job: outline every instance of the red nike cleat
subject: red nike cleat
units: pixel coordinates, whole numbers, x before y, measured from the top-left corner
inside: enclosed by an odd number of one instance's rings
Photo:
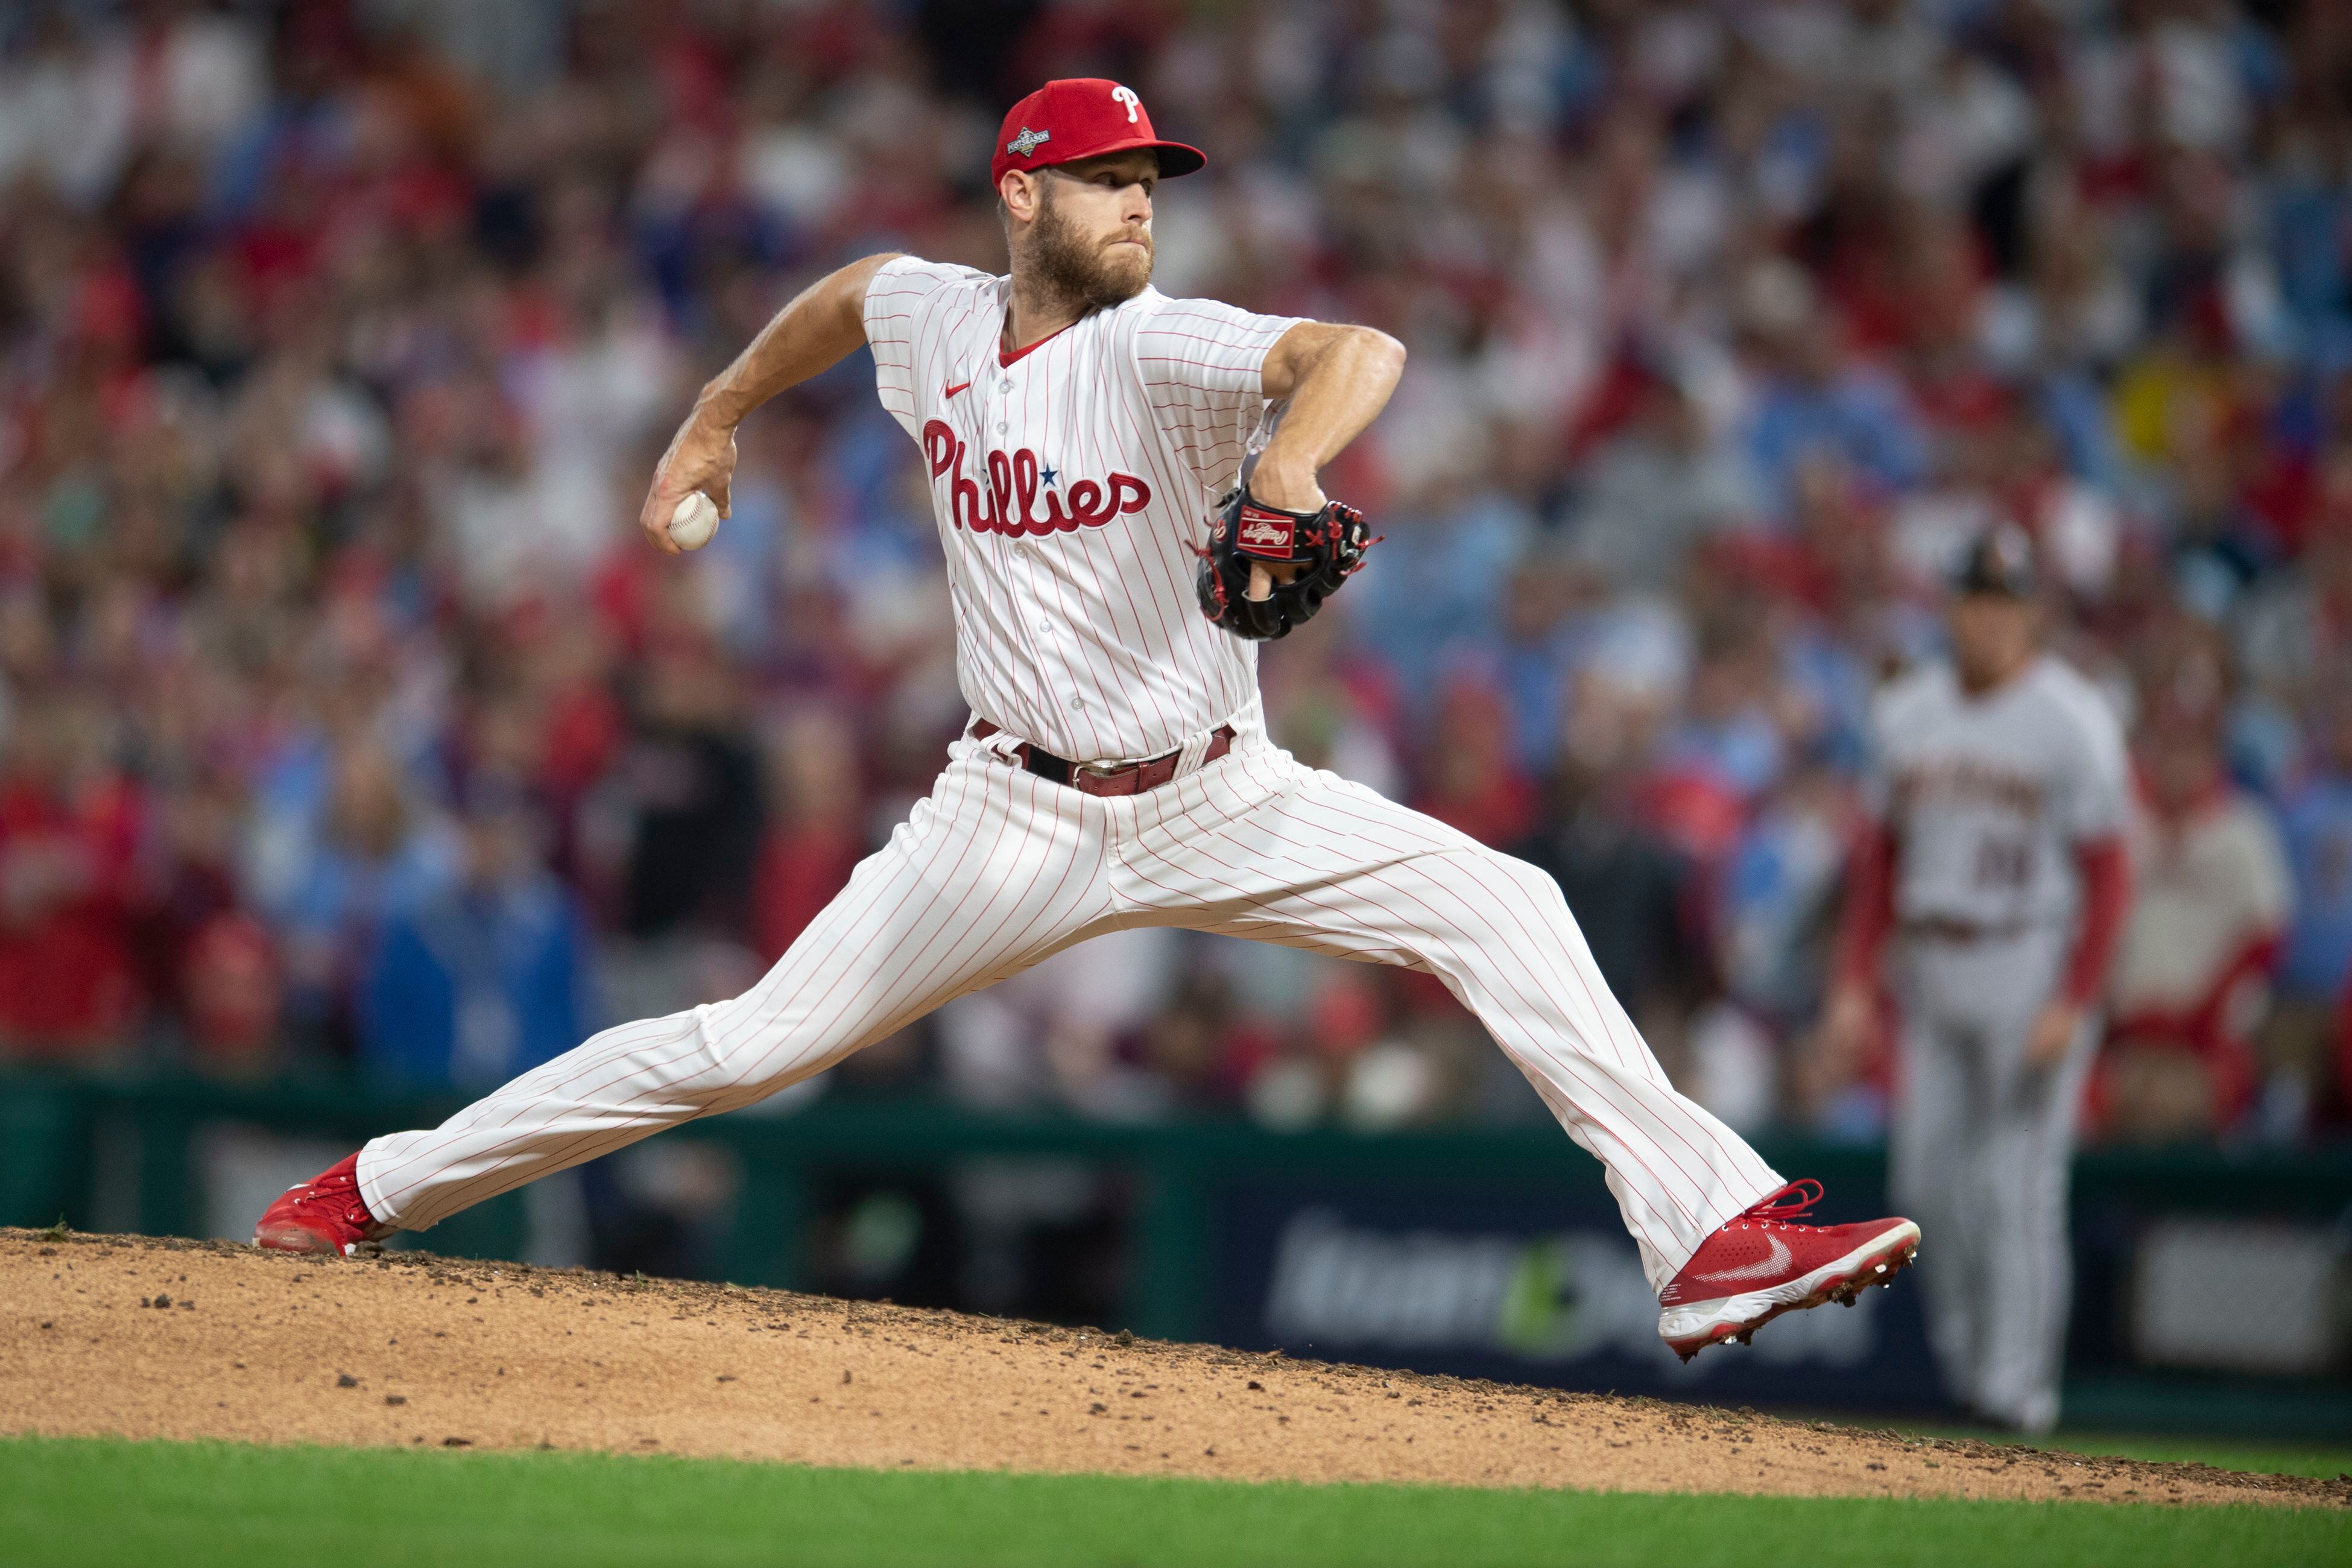
[[[1745,1343],[1758,1328],[1784,1312],[1808,1309],[1835,1299],[1850,1307],[1862,1288],[1891,1283],[1894,1274],[1915,1260],[1920,1232],[1916,1223],[1899,1217],[1827,1226],[1794,1223],[1824,1195],[1821,1183],[1808,1178],[1787,1184],[1709,1235],[1660,1297],[1659,1334],[1685,1363],[1709,1344],[1734,1338]]]
[[[347,1256],[381,1250],[376,1244],[396,1227],[379,1223],[369,1211],[357,1186],[355,1152],[311,1180],[290,1188],[269,1206],[255,1227],[254,1245],[264,1248],[299,1253],[325,1253]]]

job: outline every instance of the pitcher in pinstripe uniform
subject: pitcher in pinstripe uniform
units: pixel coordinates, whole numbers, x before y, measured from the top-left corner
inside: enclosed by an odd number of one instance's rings
[[[1918,1230],[1900,1218],[1831,1227],[1799,1224],[1819,1184],[1787,1184],[1729,1129],[1675,1089],[1604,984],[1556,886],[1539,871],[1333,774],[1305,768],[1265,734],[1254,645],[1204,619],[1192,580],[1212,510],[1249,458],[1252,492],[1266,505],[1305,512],[1323,506],[1319,470],[1380,413],[1402,370],[1404,350],[1381,332],[1165,298],[1151,288],[1153,187],[1203,165],[1196,150],[1157,138],[1135,92],[1108,80],[1053,81],[1013,108],[992,160],[1013,264],[1006,278],[902,256],[874,256],[826,277],[791,302],[700,397],[661,462],[642,516],[652,543],[668,552],[672,510],[695,489],[727,509],[735,426],[762,402],[868,345],[883,404],[921,449],[952,588],[960,682],[973,716],[934,789],[756,986],[735,999],[609,1029],[431,1129],[383,1137],[275,1204],[256,1230],[261,1246],[349,1252],[688,1120],[752,1104],[925,1015],[1093,935],[1138,925],[1177,925],[1433,973],[1475,1013],[1579,1143],[1600,1159],[1662,1303],[1661,1335],[1680,1354],[1889,1277],[1911,1258]]]

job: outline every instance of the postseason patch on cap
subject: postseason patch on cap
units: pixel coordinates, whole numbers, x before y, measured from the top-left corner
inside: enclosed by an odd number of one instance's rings
[[[1235,546],[1241,552],[1263,559],[1287,562],[1293,557],[1296,520],[1286,514],[1265,510],[1254,506],[1244,505],[1240,513]]]

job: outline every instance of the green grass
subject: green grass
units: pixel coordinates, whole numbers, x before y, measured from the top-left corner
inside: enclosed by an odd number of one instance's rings
[[[1759,1565],[1831,1561],[1937,1564],[2274,1565],[2352,1563],[2352,1514],[2324,1510],[1622,1495],[1360,1486],[1318,1487],[1115,1478],[824,1470],[789,1466],[555,1453],[447,1453],[0,1437],[0,1560],[14,1564],[339,1564],[657,1565],[662,1564],[1119,1565],[1531,1564]]]

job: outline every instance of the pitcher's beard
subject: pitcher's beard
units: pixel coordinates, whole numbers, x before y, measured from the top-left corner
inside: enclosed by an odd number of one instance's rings
[[[1048,185],[1027,241],[1024,268],[1037,289],[1076,302],[1085,310],[1108,309],[1138,295],[1150,279],[1155,249],[1149,233],[1143,234],[1139,260],[1125,247],[1108,249],[1075,229],[1055,206]]]

